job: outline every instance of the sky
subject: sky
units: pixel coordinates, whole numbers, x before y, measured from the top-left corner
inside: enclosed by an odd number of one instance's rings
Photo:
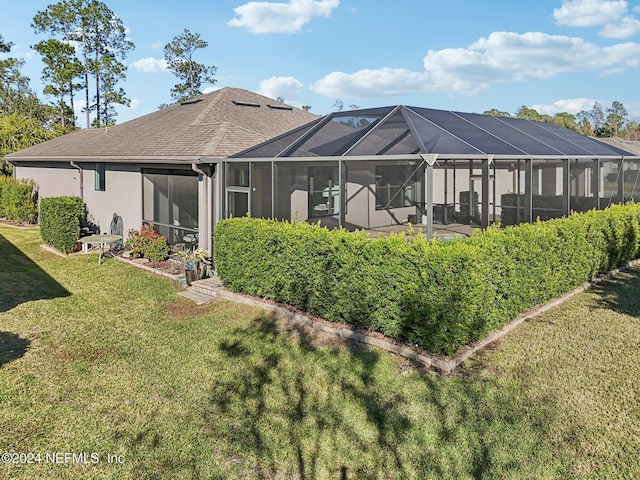
[[[156,111],[159,105],[171,102],[170,89],[178,80],[165,68],[163,46],[186,29],[199,34],[209,45],[195,54],[196,62],[217,67],[216,84],[202,86],[205,92],[226,86],[247,89],[296,106],[309,105],[313,113],[324,115],[336,110],[336,99],[342,101],[345,109],[403,105],[479,113],[493,108],[513,114],[523,105],[549,115],[562,111],[573,113],[591,109],[597,100],[605,109],[615,100],[622,102],[632,120],[640,121],[640,98],[637,93],[640,70],[640,0],[542,0],[530,1],[500,0],[304,0],[244,1],[228,0],[103,0],[121,19],[135,48],[126,58],[127,78],[119,84],[131,100],[131,106],[118,108],[118,123]],[[0,34],[14,45],[10,56],[26,60],[22,72],[30,78],[32,88],[44,99],[40,56],[30,48],[47,36],[35,33],[31,25],[34,15],[55,0],[0,0]]]

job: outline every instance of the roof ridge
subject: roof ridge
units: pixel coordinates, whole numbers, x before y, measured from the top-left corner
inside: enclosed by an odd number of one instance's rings
[[[204,144],[203,149],[206,155],[214,154],[208,152],[214,152],[221,143],[231,126],[231,122],[225,121],[220,122],[216,122],[221,124],[219,128],[217,128],[214,134],[209,141]]]
[[[225,87],[221,89],[210,93],[216,93],[220,92],[218,95],[214,96],[206,107],[202,111],[193,121],[191,124],[192,126],[204,124],[203,120],[208,116],[215,107],[221,101],[222,97],[225,97],[227,93],[228,87]]]

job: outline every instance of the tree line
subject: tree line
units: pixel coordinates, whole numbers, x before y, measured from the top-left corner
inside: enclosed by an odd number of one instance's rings
[[[500,117],[516,118],[553,123],[585,135],[596,137],[610,137],[614,136],[632,140],[640,140],[640,124],[636,121],[629,119],[627,111],[622,102],[614,100],[608,108],[604,109],[600,103],[595,101],[591,110],[583,110],[575,115],[565,112],[559,112],[552,116],[540,113],[533,109],[523,105],[513,114],[495,109],[488,110],[482,113],[489,115]]]
[[[75,112],[79,99],[83,100],[84,127],[91,128],[115,125],[118,105],[130,106],[130,100],[120,83],[126,79],[126,57],[135,48],[120,17],[103,2],[96,0],[61,0],[34,15],[31,26],[35,32],[46,37],[31,48],[41,55],[42,65],[43,94],[52,100],[48,102],[41,100],[30,87],[30,79],[21,73],[24,59],[9,57],[0,61],[0,158],[6,154],[67,133],[78,128]],[[195,60],[196,51],[209,45],[200,35],[185,29],[164,46],[164,57],[169,69],[179,80],[170,90],[172,102],[177,103],[201,94],[202,84],[214,84],[217,67],[203,65]],[[10,55],[13,43],[0,34],[0,54]],[[0,173],[7,173],[8,166],[0,161]]]
[[[130,106],[130,100],[121,85],[126,78],[126,57],[135,48],[120,17],[100,0],[61,0],[34,14],[31,26],[35,32],[46,37],[31,47],[42,57],[43,94],[52,100],[47,103],[41,100],[30,86],[30,79],[20,72],[25,60],[8,56],[13,45],[0,34],[0,53],[9,57],[0,61],[0,157],[12,152],[67,133],[78,128],[75,110],[80,97],[83,101],[84,127],[91,128],[115,125],[118,105]],[[640,125],[635,121],[630,121],[623,103],[615,101],[605,110],[597,101],[589,111],[582,111],[575,115],[563,112],[550,116],[522,105],[514,114],[493,109],[483,112],[490,115],[521,118],[554,123],[581,133],[598,137],[617,136],[640,140]],[[168,68],[177,78],[178,82],[170,90],[172,103],[178,103],[201,94],[202,84],[215,84],[217,67],[198,63],[194,58],[198,50],[205,48],[209,45],[200,35],[185,29],[164,46],[164,57]],[[339,98],[333,105],[338,111],[343,110],[345,104]],[[7,173],[9,166],[0,160],[0,173]],[[349,109],[357,109],[358,105],[350,105]]]

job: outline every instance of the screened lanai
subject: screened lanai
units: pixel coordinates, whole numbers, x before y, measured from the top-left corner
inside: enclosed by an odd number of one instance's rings
[[[567,215],[572,211],[585,211],[640,197],[640,157],[610,145],[553,124],[517,119],[403,106],[393,106],[334,113],[222,161],[218,200],[224,217],[249,215],[256,217],[303,220],[352,229],[370,229],[408,223],[424,223],[428,236],[433,233],[434,224],[455,224],[485,227],[497,222],[504,226]]]

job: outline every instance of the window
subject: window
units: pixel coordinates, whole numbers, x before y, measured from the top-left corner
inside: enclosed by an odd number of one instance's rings
[[[338,166],[317,166],[308,168],[309,190],[309,218],[314,218],[326,216],[335,215],[339,213],[340,198],[339,187],[339,171]]]
[[[250,186],[249,167],[249,162],[233,163],[229,162],[226,167],[227,171],[227,179],[226,186],[248,187]]]
[[[105,163],[95,163],[94,176],[95,191],[105,191],[105,184],[106,174]]]
[[[415,181],[413,175],[414,171],[412,165],[391,165],[387,166],[375,166],[376,188],[376,210],[383,210],[387,208],[397,208],[413,206],[415,203]]]

